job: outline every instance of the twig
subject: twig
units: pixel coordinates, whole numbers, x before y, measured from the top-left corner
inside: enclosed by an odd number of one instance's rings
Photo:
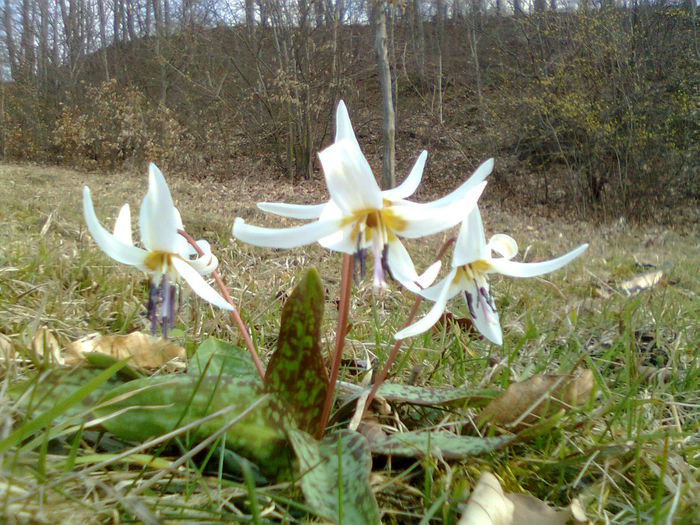
[[[260,377],[264,380],[265,372],[248,331],[240,316],[232,299],[218,272],[215,269],[211,274],[215,281],[225,300],[231,305],[233,309],[230,314],[240,333],[243,338]],[[182,229],[178,229],[178,233],[185,238],[188,242],[196,251],[200,258],[204,253],[193,238]]]

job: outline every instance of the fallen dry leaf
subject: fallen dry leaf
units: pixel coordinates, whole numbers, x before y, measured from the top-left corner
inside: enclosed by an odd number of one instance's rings
[[[47,327],[44,326],[37,329],[32,339],[32,349],[35,355],[42,361],[55,363],[61,365],[63,364],[63,357],[60,351],[60,346],[55,336]]]
[[[619,288],[628,295],[633,295],[642,291],[653,287],[661,281],[663,274],[661,271],[651,271],[634,277],[619,284]]]
[[[139,332],[134,332],[126,335],[119,335],[105,336],[97,334],[92,334],[73,342],[66,347],[64,356],[65,364],[70,366],[78,364],[84,361],[88,353],[100,353],[119,360],[130,358],[130,365],[146,369],[157,369],[177,358],[184,359],[186,354],[183,348],[167,340]]]
[[[487,405],[482,412],[479,422],[511,427],[516,431],[534,424],[541,418],[562,409],[566,409],[582,404],[589,398],[594,384],[592,371],[585,370],[577,377],[566,375],[538,375],[521,382],[512,384],[501,394]]]
[[[544,502],[532,496],[525,494],[504,493],[498,479],[492,474],[488,472],[483,472],[457,525],[564,525],[571,522],[576,525],[588,523],[585,513],[577,499],[573,500],[570,506],[564,509],[556,509],[549,506]]]

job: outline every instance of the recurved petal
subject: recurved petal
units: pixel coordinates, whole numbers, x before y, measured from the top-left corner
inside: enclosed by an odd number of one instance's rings
[[[234,222],[232,233],[234,237],[243,242],[257,246],[273,248],[292,248],[312,243],[318,241],[322,238],[330,235],[341,228],[339,220],[319,220],[296,227],[277,229],[260,227],[246,224],[242,218],[238,217]]]
[[[263,211],[280,216],[297,219],[314,219],[318,218],[326,205],[326,203],[311,205],[306,205],[279,203],[262,202],[257,203],[257,207]]]
[[[490,259],[491,253],[486,244],[483,224],[478,207],[475,207],[466,217],[461,225],[453,253],[452,264],[453,267],[462,266],[480,259]]]
[[[142,269],[147,253],[146,251],[131,244],[124,243],[115,236],[107,231],[98,221],[95,214],[89,188],[86,185],[83,190],[83,210],[87,226],[93,238],[101,249],[110,257],[119,262],[125,264],[135,266]]]
[[[427,205],[440,208],[462,199],[468,192],[476,187],[483,182],[493,169],[494,164],[494,160],[492,157],[480,165],[475,172],[471,175],[469,179],[449,194],[437,200],[427,203]]]
[[[198,255],[197,251],[188,243],[186,251],[181,253],[184,259],[188,261],[200,274],[207,275],[216,270],[219,262],[217,258],[212,252],[211,247],[209,242],[205,240],[197,240],[196,243],[199,248],[203,253],[203,255]]]
[[[428,313],[421,319],[415,323],[401,330],[394,335],[395,339],[403,339],[420,334],[430,329],[440,318],[444,312],[447,304],[456,270],[454,270],[441,282],[443,285],[436,301]]]
[[[152,162],[149,166],[149,188],[141,206],[139,222],[143,245],[150,251],[160,251],[168,253],[178,253],[182,246],[177,230],[180,225],[178,225],[178,213],[175,207],[168,187],[162,174]]]
[[[500,325],[498,313],[491,302],[486,296],[490,296],[490,287],[487,280],[483,280],[481,292],[472,281],[468,282],[465,291],[465,300],[469,309],[474,325],[483,336],[494,344],[502,345],[502,330]]]
[[[506,259],[512,259],[517,254],[518,250],[517,242],[511,237],[505,234],[496,234],[491,237],[488,243],[490,249]]]
[[[346,215],[360,210],[377,209],[382,208],[382,197],[381,192],[368,163],[356,142],[345,139],[335,143],[319,153],[319,158],[322,164],[327,185],[331,198]]]
[[[552,260],[534,263],[523,263],[499,258],[491,259],[490,264],[491,268],[490,272],[494,272],[499,273],[513,277],[531,277],[549,273],[562,267],[583,253],[587,248],[589,244],[584,244],[562,256]]]
[[[115,224],[114,231],[114,237],[121,242],[129,245],[133,245],[130,210],[129,203],[122,205]]]
[[[462,200],[440,208],[436,208],[427,204],[397,204],[389,208],[389,214],[393,214],[397,220],[394,222],[393,229],[396,234],[409,238],[417,238],[443,231],[457,224],[475,207],[479,197],[487,184],[484,182],[467,192]]]
[[[210,253],[205,253],[205,254],[193,260],[188,261],[194,269],[201,275],[207,275],[213,272],[218,266],[219,262],[217,258],[214,254]]]
[[[405,199],[412,195],[416,190],[421,180],[427,157],[427,151],[423,151],[418,158],[406,179],[401,184],[395,188],[382,191],[382,196],[384,200],[397,201],[401,199]]]
[[[196,294],[213,305],[226,310],[232,311],[233,307],[217,292],[213,289],[195,269],[186,261],[178,257],[172,257],[172,263],[175,269],[178,273],[189,285]]]

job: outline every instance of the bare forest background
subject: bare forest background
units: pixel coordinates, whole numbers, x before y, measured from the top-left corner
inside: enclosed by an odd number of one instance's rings
[[[108,172],[139,167],[151,160],[168,171],[233,180],[241,175],[262,183],[286,177],[299,181],[322,180],[315,154],[332,140],[334,107],[340,98],[346,100],[362,147],[386,186],[402,179],[422,148],[429,150],[428,183],[450,189],[484,159],[495,155],[498,164],[492,182],[502,200],[519,206],[536,204],[580,217],[676,220],[683,215],[696,218],[700,195],[699,167],[700,75],[695,1],[584,0],[567,4],[559,0],[410,0],[391,3],[355,0],[0,0],[0,160],[48,163]]]

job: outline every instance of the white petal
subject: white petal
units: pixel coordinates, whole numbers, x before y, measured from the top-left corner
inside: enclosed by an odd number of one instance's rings
[[[437,261],[432,264],[419,276],[418,283],[421,288],[424,289],[428,288],[435,280],[441,268],[441,261]]]
[[[126,244],[133,245],[130,210],[129,203],[122,205],[115,224],[114,231],[114,236],[120,241]]]
[[[340,100],[336,110],[336,125],[335,142],[347,139],[347,140],[351,140],[357,143],[357,141],[349,116],[346,106],[342,100]]]
[[[466,219],[462,222],[453,253],[452,266],[457,267],[462,266],[480,259],[490,259],[491,253],[486,244],[482,220],[477,206],[466,217]]]
[[[212,304],[222,309],[232,311],[233,307],[217,292],[213,289],[193,267],[189,263],[178,257],[172,257],[172,263],[175,269],[178,273],[190,286],[195,293],[202,298]]]
[[[170,192],[161,172],[152,162],[149,166],[149,189],[142,203],[139,221],[142,242],[148,251],[160,251],[170,253],[178,253],[182,246],[181,241],[177,232],[178,226],[178,213],[174,206]]]
[[[232,235],[239,240],[257,246],[275,248],[292,248],[312,243],[340,229],[340,220],[334,220],[325,221],[319,220],[296,227],[277,229],[260,227],[246,224],[242,218],[238,217],[234,222]]]
[[[412,195],[416,190],[422,178],[422,175],[427,157],[427,151],[423,151],[418,158],[408,176],[400,185],[392,189],[385,190],[381,193],[384,200],[397,201],[401,199],[405,199]]]
[[[517,242],[511,237],[505,234],[496,234],[491,237],[488,243],[489,248],[503,257],[507,259],[512,259],[517,254],[518,250]]]
[[[451,290],[452,284],[456,271],[455,269],[448,274],[447,278],[442,281],[443,286],[435,303],[429,312],[421,319],[415,323],[403,329],[394,335],[395,339],[403,339],[423,333],[432,327],[440,318],[444,312]]]
[[[577,257],[587,249],[588,244],[583,244],[574,250],[558,258],[548,261],[533,263],[526,263],[518,262],[497,258],[491,260],[491,271],[514,277],[531,277],[549,273],[562,267]]]
[[[318,218],[326,205],[326,203],[311,205],[304,205],[280,203],[259,202],[256,206],[263,211],[284,217],[299,219],[314,219]]]
[[[188,261],[201,275],[207,275],[214,271],[218,266],[219,262],[216,256],[212,253],[210,243],[205,240],[196,240],[197,245],[203,253],[203,255],[199,256],[194,248],[188,243],[186,252],[180,252],[184,259]]]
[[[108,256],[121,263],[134,266],[143,269],[143,264],[147,255],[146,251],[133,245],[124,243],[101,226],[96,217],[91,198],[89,189],[86,185],[83,190],[83,209],[86,223],[91,234],[98,245]]]
[[[453,280],[457,270],[451,270],[447,277],[444,278],[435,284],[420,291],[419,294],[424,298],[429,300],[433,302],[437,301],[444,287],[448,277],[451,275]]]
[[[381,192],[368,163],[356,142],[346,139],[335,143],[318,154],[323,168],[328,190],[333,201],[347,214],[361,210],[382,208],[382,197]]]
[[[396,234],[409,238],[417,238],[443,231],[457,224],[475,207],[479,197],[485,188],[486,183],[482,183],[465,194],[462,200],[441,208],[437,208],[426,204],[399,204],[389,207],[390,212],[399,217],[399,226],[394,230]]]
[[[396,238],[388,243],[387,261],[387,265],[393,277],[406,288],[414,293],[418,293],[422,288],[416,284],[420,278],[415,269],[415,267],[407,251],[401,242]]]
[[[428,205],[435,207],[442,207],[464,198],[467,193],[482,183],[491,172],[494,165],[494,159],[489,159],[481,164],[468,180],[461,185],[446,196],[435,201],[428,203]]]
[[[497,311],[493,307],[480,293],[474,282],[468,282],[466,293],[472,295],[469,301],[465,295],[465,300],[469,309],[475,327],[482,335],[495,344],[502,345],[502,332]],[[487,281],[480,283],[484,289],[486,294],[490,294],[490,287]]]
[[[208,253],[202,256],[201,256],[196,259],[188,261],[195,270],[202,275],[207,275],[211,273],[217,269],[219,262],[216,256],[212,253]]]

